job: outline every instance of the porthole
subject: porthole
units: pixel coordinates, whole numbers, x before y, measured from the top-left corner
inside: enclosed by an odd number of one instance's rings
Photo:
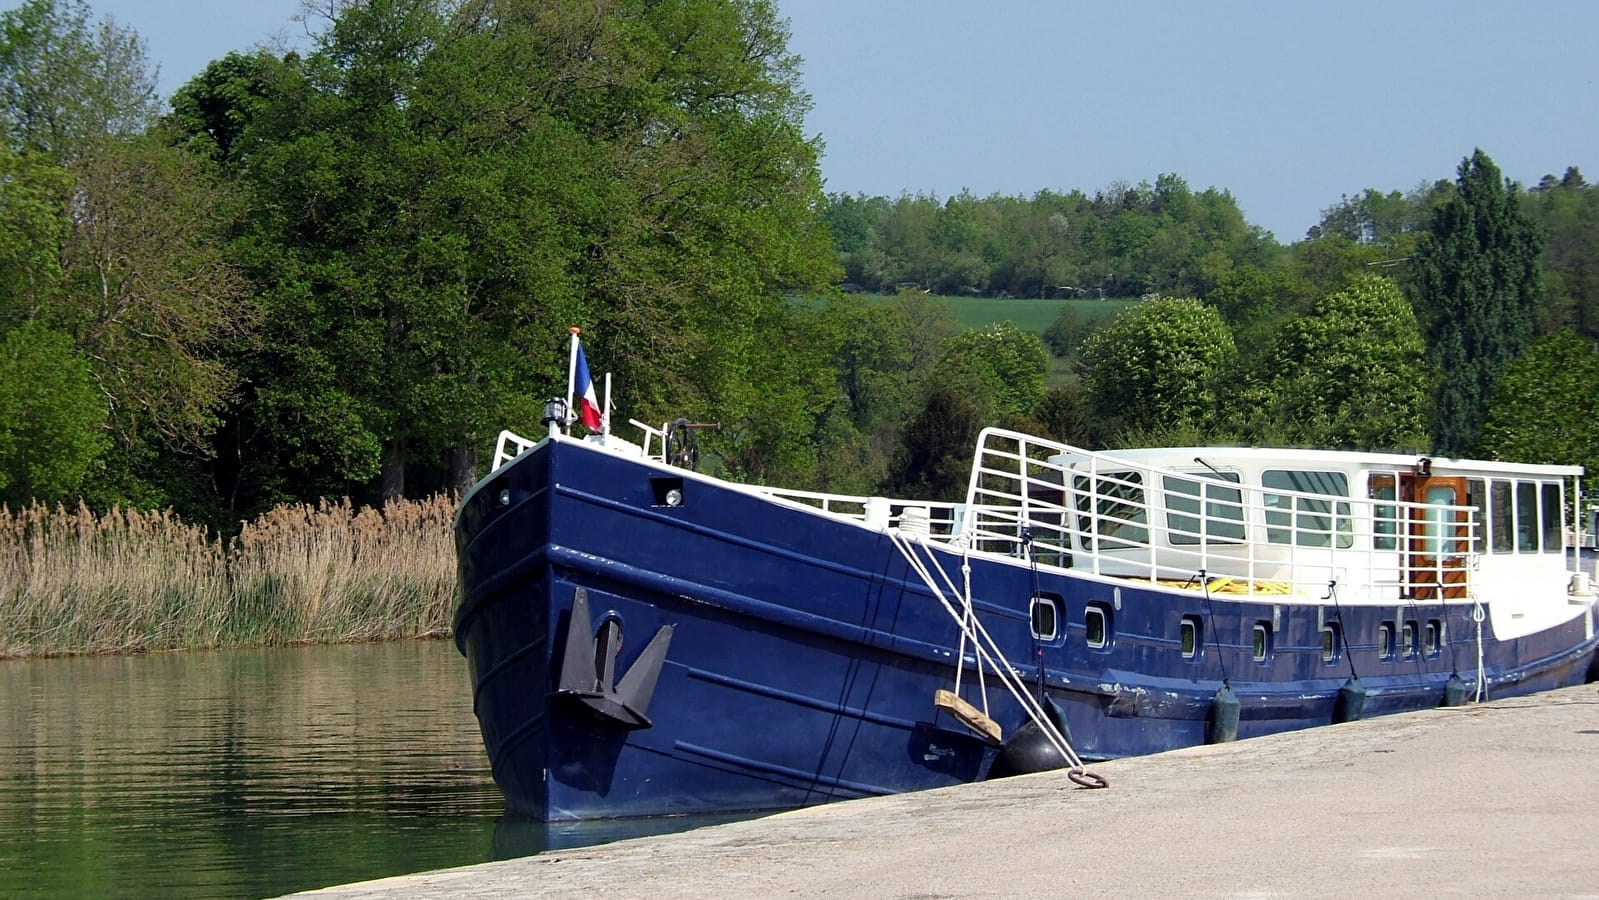
[[[1102,649],[1109,645],[1108,615],[1103,608],[1095,605],[1089,605],[1085,611],[1085,645],[1093,649]]]
[[[1271,625],[1266,622],[1258,622],[1253,626],[1252,647],[1253,659],[1257,662],[1266,662],[1271,652]]]
[[[1395,654],[1395,633],[1393,623],[1385,621],[1379,625],[1377,640],[1379,657],[1385,661],[1393,661]]]
[[[1046,642],[1056,640],[1060,634],[1058,608],[1056,600],[1050,597],[1039,596],[1032,599],[1032,635],[1034,639]]]
[[[1416,623],[1407,620],[1403,626],[1400,646],[1401,656],[1407,659],[1416,656]]]
[[[1202,634],[1198,618],[1189,616],[1182,618],[1180,625],[1180,647],[1183,658],[1188,659],[1194,659],[1198,658],[1201,646]]]
[[[1321,628],[1322,644],[1322,657],[1324,662],[1331,663],[1335,662],[1339,659],[1340,649],[1340,629],[1338,623],[1329,622]]]
[[[1424,634],[1424,644],[1426,656],[1435,657],[1440,654],[1443,642],[1444,623],[1440,620],[1434,619],[1427,622]]]

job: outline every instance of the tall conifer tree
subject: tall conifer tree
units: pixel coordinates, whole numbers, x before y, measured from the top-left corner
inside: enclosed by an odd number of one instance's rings
[[[1432,428],[1433,453],[1458,457],[1473,448],[1480,434],[1488,400],[1500,370],[1527,347],[1533,333],[1535,310],[1542,292],[1539,262],[1543,241],[1540,229],[1519,211],[1517,186],[1505,179],[1489,156],[1480,149],[1459,165],[1456,194],[1436,209],[1416,254],[1417,314],[1426,329],[1429,361],[1440,375]]]

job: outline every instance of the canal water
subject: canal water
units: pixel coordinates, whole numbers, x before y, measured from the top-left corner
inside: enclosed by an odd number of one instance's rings
[[[527,855],[552,846],[578,846],[704,823],[680,820],[568,829],[554,833],[507,815],[488,768],[472,711],[465,663],[449,641],[414,642],[0,662],[0,898],[258,898],[342,883]]]

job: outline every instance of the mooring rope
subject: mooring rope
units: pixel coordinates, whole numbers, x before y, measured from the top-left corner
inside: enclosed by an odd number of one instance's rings
[[[1221,650],[1220,636],[1215,624],[1213,608],[1206,570],[1202,568],[1198,572],[1198,578],[1201,584],[1206,608],[1210,631],[1217,643],[1218,650],[1216,654],[1222,677],[1223,686],[1231,687],[1225,664],[1225,655]]]
[[[1037,562],[1034,550],[1032,528],[1024,526],[1021,531],[1022,548],[1029,562],[1030,576],[1031,598],[1029,603],[1031,616],[1031,607],[1039,601],[1039,586]],[[1038,671],[1038,696],[1041,704],[1044,700],[1046,688],[1043,648],[1035,634],[1034,645],[1034,661]],[[1057,621],[1056,628],[1060,627]]]
[[[1418,680],[1418,686],[1425,687],[1426,673],[1425,667],[1426,651],[1422,619],[1423,615],[1422,610],[1412,591],[1406,598],[1409,609],[1414,618],[1413,623],[1415,627],[1412,636],[1412,654]]]
[[[1471,595],[1473,600],[1472,618],[1475,624],[1475,640],[1477,652],[1476,683],[1476,693],[1474,702],[1480,703],[1485,699],[1486,691],[1486,675],[1484,667],[1484,649],[1482,624],[1485,618],[1485,612],[1480,600],[1473,591]]]
[[[938,562],[933,550],[923,545],[928,558],[924,561],[911,540],[891,530],[888,537],[962,631],[970,629],[980,676],[985,664],[991,668],[1026,714],[1039,728],[1049,742],[1068,764],[1068,777],[1079,785],[1092,788],[1105,787],[1108,783],[1104,778],[1086,769],[1083,762],[1044,710],[1040,701],[1033,698],[980,620],[973,615],[969,622],[946,596],[938,581],[942,580],[952,594],[956,589],[948,574]],[[968,608],[972,605],[969,576],[969,565],[963,552],[963,568],[967,569],[966,593],[962,604]],[[937,570],[940,579],[934,579],[933,570]]]
[[[1350,650],[1344,621],[1342,617],[1341,607],[1336,592],[1337,578],[1329,579],[1328,585],[1329,595],[1322,599],[1332,599],[1335,611],[1335,617],[1338,622],[1338,630],[1334,640],[1343,642],[1343,654],[1347,659],[1351,679],[1359,681],[1353,662],[1353,654]],[[1335,653],[1339,648],[1335,645],[1333,649]]]

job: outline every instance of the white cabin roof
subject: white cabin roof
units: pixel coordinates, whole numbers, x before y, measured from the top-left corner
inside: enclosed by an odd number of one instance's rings
[[[1156,448],[1101,451],[1102,455],[1120,459],[1136,465],[1170,469],[1204,468],[1207,464],[1221,468],[1230,466],[1255,470],[1280,466],[1291,468],[1324,468],[1340,470],[1373,469],[1414,469],[1424,460],[1429,461],[1433,473],[1457,475],[1475,474],[1532,477],[1580,477],[1585,470],[1579,465],[1528,464],[1485,460],[1453,459],[1414,454],[1287,448],[1209,446],[1204,447]]]

